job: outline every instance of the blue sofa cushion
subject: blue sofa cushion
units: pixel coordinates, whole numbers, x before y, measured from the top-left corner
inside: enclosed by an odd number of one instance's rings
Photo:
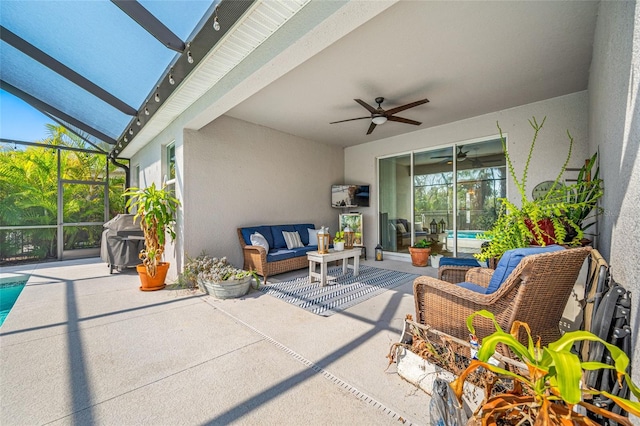
[[[460,282],[462,283],[457,283],[456,285],[481,294],[485,294],[486,292],[486,288],[471,282]]]
[[[548,245],[550,246],[540,247],[522,248],[510,250],[504,253],[499,262],[486,290],[486,294],[491,294],[498,290],[502,284],[517,266],[523,258],[530,255],[564,250],[564,247],[557,245]],[[441,264],[443,259],[440,260]]]
[[[277,249],[280,248],[287,248],[286,242],[282,233],[282,231],[295,232],[295,229],[293,225],[271,225],[271,230],[273,237],[274,245],[270,247]]]
[[[267,262],[271,262],[284,260],[292,258],[298,255],[294,250],[289,250],[285,248],[284,249],[280,248],[281,249],[272,249],[267,255]]]
[[[311,251],[317,250],[317,246],[304,246],[306,247],[301,247],[293,249],[296,253],[297,256],[302,256]]]
[[[444,257],[440,259],[439,266],[460,266],[481,267],[478,261],[474,259],[470,258]]]
[[[296,224],[295,223],[294,228],[299,234],[301,238],[302,242],[305,246],[309,244],[309,237],[307,229],[315,229],[315,225],[313,224]]]
[[[249,227],[241,228],[241,232],[243,236],[246,245],[252,245],[250,238],[251,234],[258,232],[263,235],[269,244],[269,247],[274,247],[274,242],[270,226],[262,225],[261,226]]]
[[[301,256],[305,256],[307,252],[317,250],[317,246],[304,246],[306,247],[301,247],[290,249],[283,248],[270,250],[267,256],[267,262],[279,261]]]

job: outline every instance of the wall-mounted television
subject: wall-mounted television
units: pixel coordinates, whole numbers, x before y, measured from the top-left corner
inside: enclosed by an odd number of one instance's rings
[[[337,208],[346,208],[369,207],[369,200],[370,196],[369,191],[369,185],[350,185],[344,184],[342,185],[332,185],[331,192],[331,199],[332,207]]]

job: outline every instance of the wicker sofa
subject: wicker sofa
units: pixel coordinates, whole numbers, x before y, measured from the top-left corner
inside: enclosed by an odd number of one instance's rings
[[[268,276],[307,267],[309,263],[306,254],[310,251],[317,250],[317,245],[309,245],[309,234],[308,229],[315,229],[314,224],[304,224],[274,225],[265,225],[237,228],[237,232],[244,258],[244,269],[255,271],[266,280]],[[304,246],[296,248],[288,249],[282,233],[283,231],[292,232],[297,231]],[[250,238],[256,231],[264,236],[270,247],[268,253],[262,246],[252,245]]]

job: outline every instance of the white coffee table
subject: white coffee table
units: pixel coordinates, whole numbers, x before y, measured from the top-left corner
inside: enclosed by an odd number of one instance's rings
[[[327,278],[334,278],[327,275],[327,263],[333,261],[342,260],[343,271],[343,275],[347,273],[347,268],[353,268],[353,276],[357,276],[359,272],[359,260],[361,253],[361,248],[357,246],[357,248],[339,251],[331,250],[326,254],[321,254],[316,251],[307,252],[307,256],[309,261],[309,274],[310,282],[314,282],[316,278],[320,283],[321,287],[327,285]],[[317,264],[320,264],[320,273],[316,272]],[[353,258],[353,265],[349,265],[349,258]]]

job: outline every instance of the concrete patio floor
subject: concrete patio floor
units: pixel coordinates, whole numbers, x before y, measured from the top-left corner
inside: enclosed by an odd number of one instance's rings
[[[149,293],[138,291],[139,282],[135,269],[109,275],[107,266],[97,258],[4,268],[2,273],[28,273],[31,277],[0,331],[0,425],[79,424],[83,425],[268,424],[396,424],[404,420],[409,423],[428,424],[428,396],[398,376],[385,358],[392,343],[398,341],[405,315],[415,311],[411,283],[390,290],[331,317],[318,316],[255,290],[241,299],[221,300],[190,290],[166,290]],[[415,268],[409,263],[386,260],[382,262],[362,261],[371,266],[435,276],[434,268]],[[302,270],[273,277],[277,281],[306,273]]]

